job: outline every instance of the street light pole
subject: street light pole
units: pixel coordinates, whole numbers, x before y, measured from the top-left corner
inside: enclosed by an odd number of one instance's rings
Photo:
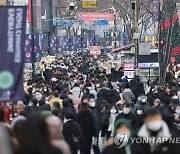
[[[139,16],[140,6],[141,0],[133,0],[135,1],[130,0],[130,1],[132,8],[131,7],[133,14],[133,37],[135,49],[135,56],[134,60],[135,68],[139,67],[138,66],[138,62],[139,48],[139,40],[138,36],[137,36],[139,32],[138,27],[138,22]]]
[[[31,52],[32,60],[32,78],[34,81],[35,77],[35,60],[34,45],[34,29],[33,14],[33,0],[29,1],[31,2],[31,42],[32,54]]]

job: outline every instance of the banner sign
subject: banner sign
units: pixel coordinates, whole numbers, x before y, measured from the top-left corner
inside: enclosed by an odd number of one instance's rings
[[[16,6],[11,7],[0,7],[0,22],[0,35],[1,36],[0,43],[0,102],[8,101],[12,101],[13,102],[18,100],[22,100],[24,97],[23,77],[24,55],[25,35],[26,21],[27,11],[27,7],[21,6]]]
[[[110,22],[114,21],[114,19],[113,14],[112,14],[109,12],[78,12],[78,20],[81,21],[93,21],[103,19],[104,20],[105,19],[109,21]]]
[[[40,62],[42,55],[43,38],[43,34],[34,34],[34,50],[35,62]],[[25,63],[32,63],[32,53],[31,38],[32,36],[28,34],[27,34],[25,38]]]
[[[90,55],[94,56],[98,56],[101,55],[101,46],[89,46]]]

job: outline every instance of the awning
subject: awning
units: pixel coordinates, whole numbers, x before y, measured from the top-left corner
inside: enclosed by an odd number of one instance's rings
[[[129,46],[125,46],[114,49],[111,50],[111,54],[117,52],[121,52],[123,50],[129,49],[133,46],[131,45],[127,45]]]

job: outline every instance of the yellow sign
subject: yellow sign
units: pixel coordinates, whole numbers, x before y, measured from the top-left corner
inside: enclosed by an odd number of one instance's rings
[[[150,42],[153,48],[154,46],[155,48],[155,42],[156,40],[155,36],[150,36],[146,35],[145,38],[145,42]]]
[[[97,6],[97,5],[96,1],[82,1],[82,8],[96,8]]]

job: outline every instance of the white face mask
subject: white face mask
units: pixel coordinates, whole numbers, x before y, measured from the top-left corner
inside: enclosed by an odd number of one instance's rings
[[[144,99],[143,97],[142,102],[145,103],[147,99],[145,97]]]
[[[116,114],[117,110],[115,109],[111,109],[110,112],[112,114]]]
[[[90,107],[95,107],[96,103],[95,105],[95,102],[91,102],[90,105]]]
[[[123,108],[123,113],[125,114],[129,114],[130,110],[130,108]]]
[[[180,109],[178,109],[177,108],[176,113],[180,115]]]
[[[99,88],[100,86],[100,84],[96,84],[96,87]]]
[[[173,96],[172,99],[178,99],[178,96]]]
[[[138,101],[141,101],[142,100],[141,97],[138,97]]]
[[[147,128],[152,131],[158,131],[162,126],[162,121],[161,120],[157,120],[157,121],[150,122],[147,124]]]
[[[123,113],[123,111],[121,110],[119,110],[118,113]]]
[[[141,110],[137,110],[137,113],[138,115],[142,115],[143,111]]]

